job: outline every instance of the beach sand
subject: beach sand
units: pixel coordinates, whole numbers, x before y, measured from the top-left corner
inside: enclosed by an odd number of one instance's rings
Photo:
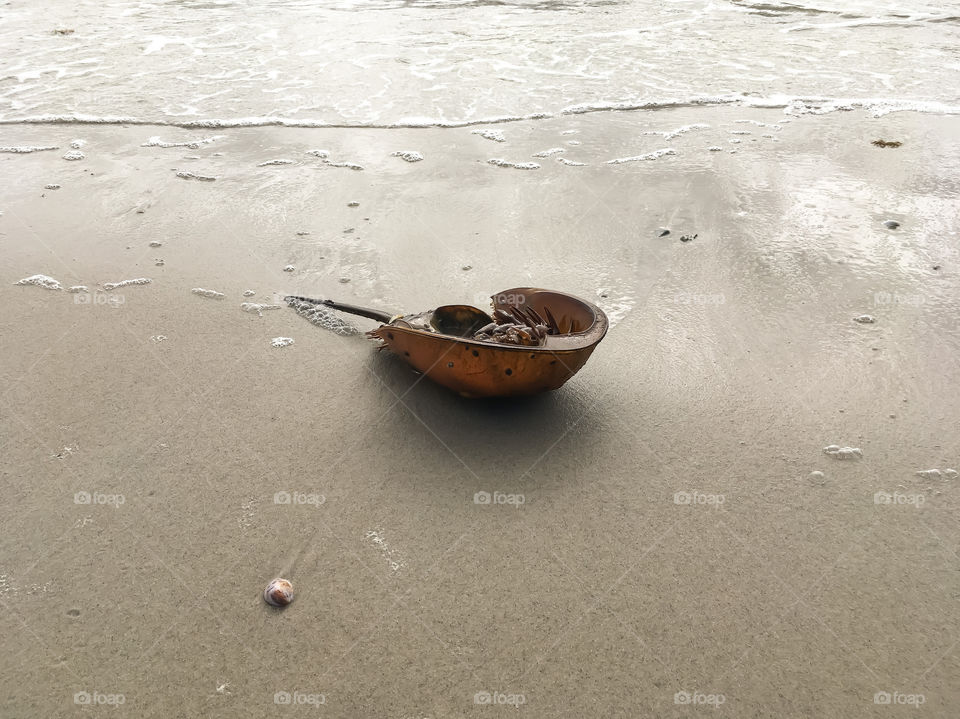
[[[623,716],[888,717],[922,704],[923,716],[954,717],[960,704],[959,480],[943,472],[960,467],[957,389],[960,379],[960,137],[956,118],[900,112],[876,119],[862,112],[797,117],[734,106],[568,116],[480,128],[350,129],[25,125],[5,127],[3,145],[58,145],[60,150],[0,155],[2,467],[0,582],[4,716],[68,716],[87,708],[117,716],[467,717],[514,709],[535,717]],[[582,371],[556,393],[518,401],[466,400],[434,385],[360,335],[344,336],[312,325],[289,309],[243,313],[241,302],[275,303],[291,292],[407,312],[460,302],[478,305],[497,290],[526,285],[563,290],[597,303],[610,314],[612,329]],[[275,575],[293,580],[297,600],[283,611],[264,605],[260,592]],[[76,294],[13,283],[39,273],[91,291]],[[196,148],[143,146],[154,135],[169,143],[221,136]],[[843,461],[823,453],[830,444],[861,449],[862,457]],[[497,158],[542,165],[527,171],[489,164]],[[81,161],[62,160],[73,139],[84,139]],[[152,281],[104,292],[98,285],[137,278]],[[607,163],[666,149],[676,150],[657,159]],[[474,129],[499,129],[507,142],[484,139]],[[408,149],[425,156],[413,164],[390,154]],[[222,292],[222,300],[191,294],[194,287]],[[872,146],[878,138],[903,141],[899,149]]]

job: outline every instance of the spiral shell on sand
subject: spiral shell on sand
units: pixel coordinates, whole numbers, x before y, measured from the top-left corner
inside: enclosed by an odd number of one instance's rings
[[[274,578],[267,586],[264,591],[263,596],[264,600],[270,605],[278,607],[283,607],[288,605],[294,600],[294,590],[291,582],[282,578]]]

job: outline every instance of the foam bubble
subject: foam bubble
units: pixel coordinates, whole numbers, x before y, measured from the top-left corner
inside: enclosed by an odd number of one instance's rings
[[[60,282],[51,277],[41,274],[37,274],[20,280],[13,284],[18,285],[32,285],[42,287],[51,290],[61,290],[62,288]]]
[[[58,150],[59,146],[0,146],[0,153],[7,153],[26,154],[44,151]]]
[[[517,163],[512,162],[499,158],[488,159],[488,163],[501,167],[525,170],[530,170],[541,169],[539,164],[531,162]]]
[[[285,337],[277,337],[272,339],[271,344],[274,347],[286,347],[291,345],[295,342],[293,338]]]
[[[244,302],[240,304],[240,309],[245,312],[262,316],[263,311],[283,309],[281,305]]]
[[[649,161],[659,159],[660,157],[677,154],[676,150],[672,148],[665,148],[641,155],[610,160],[605,163],[608,164],[620,164],[637,161]]]
[[[682,126],[669,131],[647,131],[642,134],[647,135],[660,135],[666,140],[670,140],[690,132],[701,129],[706,129],[710,127],[709,124],[697,123]]]
[[[472,134],[476,134],[486,139],[497,142],[505,142],[506,138],[500,130],[483,129],[472,130]]]
[[[224,137],[224,135],[215,135],[213,136],[180,142],[166,142],[161,140],[159,136],[150,137],[147,142],[141,144],[142,147],[177,148],[198,149],[202,146],[213,142]]]
[[[294,160],[284,159],[275,159],[264,162],[258,164],[257,167],[278,166],[295,164]]]
[[[123,287],[129,286],[150,284],[152,280],[148,278],[137,278],[135,279],[125,280],[115,283],[104,283],[102,286],[105,291],[109,291]]]
[[[323,164],[332,167],[347,168],[358,171],[362,171],[364,169],[361,165],[354,163],[342,161],[340,162],[324,161]]]
[[[324,305],[305,302],[289,297],[287,301],[288,305],[294,309],[298,315],[302,316],[314,325],[328,330],[342,336],[349,336],[360,335],[361,331],[356,327],[340,318]]]
[[[192,289],[191,288],[191,292],[196,295],[208,298],[218,299],[222,299],[225,297],[224,293],[218,292],[214,290],[206,289],[197,287]]]
[[[79,150],[75,149],[67,152],[61,157],[65,160],[72,161],[84,160],[85,154]]]
[[[211,182],[217,179],[215,176],[209,176],[196,174],[188,171],[176,171],[176,176],[181,179],[202,181],[205,182]]]
[[[862,458],[862,452],[860,448],[846,447],[841,447],[838,445],[829,445],[823,449],[824,453],[837,459],[845,460],[848,459]]]
[[[396,151],[390,154],[394,157],[399,157],[406,161],[411,163],[418,162],[424,159],[423,155],[416,151],[408,150],[406,151]]]
[[[566,151],[566,149],[561,147],[555,147],[533,154],[532,157],[537,158],[546,158],[556,154],[562,153]]]

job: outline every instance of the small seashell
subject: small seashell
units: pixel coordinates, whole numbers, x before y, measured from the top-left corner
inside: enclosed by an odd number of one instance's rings
[[[894,230],[900,227],[900,223],[895,220],[887,220],[882,224],[888,229]]]
[[[863,324],[871,324],[876,322],[875,317],[868,314],[864,314],[853,318],[855,322]]]
[[[290,581],[282,578],[275,578],[266,587],[263,594],[264,601],[273,606],[282,607],[289,605],[294,599],[294,590]]]

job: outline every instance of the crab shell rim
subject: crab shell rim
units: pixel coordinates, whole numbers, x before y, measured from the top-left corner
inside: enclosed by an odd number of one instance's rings
[[[600,308],[573,295],[534,288],[516,288],[498,293],[492,297],[495,309],[512,305],[497,302],[498,297],[518,296],[533,297],[538,294],[554,296],[564,308],[563,317],[576,313],[576,320],[591,321],[582,331],[548,336],[544,346],[514,345],[441,334],[394,324],[384,324],[367,334],[383,341],[385,347],[432,380],[467,397],[490,397],[534,394],[559,388],[580,369],[606,334],[609,324],[607,317]]]

